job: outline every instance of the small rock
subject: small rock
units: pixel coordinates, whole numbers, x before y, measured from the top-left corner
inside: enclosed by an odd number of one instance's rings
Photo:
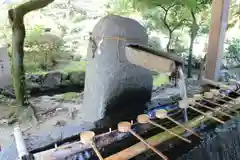
[[[63,100],[64,96],[65,95],[55,95],[53,98],[53,100],[57,102],[61,102]]]
[[[78,111],[76,108],[71,108],[68,114],[69,117],[73,120],[76,118]]]
[[[66,121],[62,120],[58,120],[55,125],[55,126],[60,127],[62,127],[66,125]]]
[[[85,76],[85,72],[80,72],[82,71],[78,72],[75,72],[69,73],[69,79],[73,84],[78,85],[83,84]]]
[[[63,75],[63,73],[59,72],[52,72],[48,73],[45,77],[45,78],[43,82],[43,86],[44,86],[52,88],[56,86],[61,84],[62,78],[62,77],[65,78]]]
[[[80,61],[82,57],[80,56],[82,55],[74,55],[73,60],[76,61]]]
[[[9,123],[8,119],[1,119],[0,121],[0,125],[7,124]]]
[[[60,74],[62,74],[61,79],[61,81],[64,81],[68,79],[68,74],[62,73]]]
[[[57,108],[56,111],[58,112],[59,111],[63,111],[63,108]]]
[[[41,74],[37,75],[37,74],[30,75],[32,74],[27,74],[26,77],[26,81],[37,83],[40,83],[42,80],[44,76]]]

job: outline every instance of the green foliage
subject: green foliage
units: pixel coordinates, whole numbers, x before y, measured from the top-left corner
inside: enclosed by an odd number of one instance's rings
[[[169,77],[167,75],[163,74],[159,74],[154,76],[153,77],[153,85],[156,86],[160,86],[169,82]]]
[[[146,9],[142,12],[143,16],[146,21],[146,27],[152,30],[164,33],[164,34],[168,35],[169,39],[169,41],[167,45],[167,49],[169,52],[170,48],[176,48],[174,47],[170,47],[172,46],[172,42],[174,31],[179,29],[185,26],[189,23],[189,18],[190,16],[188,10],[185,9],[187,8],[182,6],[184,5],[178,4],[163,4],[158,7],[150,9]]]
[[[75,15],[73,21],[74,23],[78,23],[84,20],[86,20],[87,17],[85,15],[79,14],[80,15]]]
[[[136,10],[135,10],[130,2],[131,1],[123,0],[113,0],[108,3],[106,9],[107,7],[106,11],[108,14],[112,14],[124,16],[127,16],[134,12],[136,12]]]
[[[80,97],[82,93],[70,92],[67,93],[66,92],[63,96],[62,100],[67,101],[71,101]]]
[[[26,46],[29,46],[38,44],[38,40],[40,36],[44,33],[44,26],[42,25],[36,25],[31,28],[28,28],[26,32],[27,32],[26,39],[25,37],[25,42]]]
[[[227,28],[227,29],[231,29],[232,28],[239,22],[240,22],[240,17],[239,19],[240,15],[240,1],[238,0],[232,0],[231,3],[229,11],[229,22]]]
[[[234,66],[239,66],[240,58],[240,38],[233,38],[232,40],[228,40],[226,43],[227,47],[226,48],[226,54],[224,56],[224,60],[226,60],[227,65],[231,67]]]
[[[36,72],[48,71],[52,69],[57,64],[57,60],[60,56],[61,49],[64,43],[60,40],[59,42],[47,43],[43,43],[39,41],[40,37],[44,34],[44,26],[40,25],[35,25],[34,27],[30,28],[27,30],[27,34],[25,42],[25,52],[24,63],[26,71],[27,72],[31,73]]]
[[[188,43],[187,43],[188,41],[187,36],[184,35],[184,31],[183,30],[179,30],[179,31],[174,33],[172,40],[172,46],[174,46],[174,53],[179,54],[177,55],[182,55],[182,54],[187,52],[188,48]]]
[[[227,50],[228,57],[229,56],[233,57],[240,56],[240,38],[236,39],[238,38],[233,38],[232,40],[228,42],[228,46],[226,50]]]
[[[156,6],[165,5],[180,4],[184,5],[189,8],[194,8],[198,5],[197,4],[196,0],[171,0],[173,1],[165,0],[129,0],[135,5],[132,5],[136,8],[142,9],[147,7],[148,8],[155,8]]]
[[[87,61],[82,61],[78,62],[71,62],[69,65],[62,69],[63,72],[68,73],[76,71],[85,71],[87,63]]]
[[[156,37],[157,36],[153,36],[149,38],[148,43],[149,47],[154,48],[152,49],[158,50],[162,49],[162,44],[161,46],[160,38]]]

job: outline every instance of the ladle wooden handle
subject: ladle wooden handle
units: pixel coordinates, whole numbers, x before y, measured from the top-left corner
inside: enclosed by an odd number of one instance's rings
[[[203,112],[191,106],[188,107],[195,111],[207,117],[211,118],[216,121],[222,124],[224,124],[224,121],[221,120],[213,116],[206,114]]]
[[[235,104],[230,101],[227,101],[223,99],[218,97],[214,97],[215,99],[228,104],[234,105]]]
[[[228,109],[230,111],[235,112],[233,113],[237,113],[239,112],[235,110],[223,105],[217,103],[206,99],[204,97],[203,100],[207,102],[215,105],[221,107]]]
[[[97,148],[94,142],[92,142],[91,145],[92,148],[96,154],[99,159],[100,160],[104,160],[104,159]]]
[[[234,105],[236,103],[236,99],[233,98],[225,95],[224,94],[220,94],[223,98],[227,98],[234,102]]]
[[[162,158],[165,160],[168,160],[168,157],[164,155],[164,154],[160,152],[155,148],[148,144],[142,137],[137,134],[132,130],[129,130],[129,132],[137,138],[149,148],[157,154]]]
[[[168,116],[167,115],[167,119],[168,119],[178,125],[191,133],[200,138],[200,135],[188,128],[183,125],[177,121],[172,118]]]
[[[130,133],[138,139],[150,149],[157,154],[162,158],[165,160],[168,160],[168,158],[162,153],[150,145],[140,136],[131,129],[131,123],[127,122],[121,122],[119,123],[118,124],[118,130],[121,132],[128,132]],[[144,122],[144,120],[150,118],[146,115],[141,115],[139,119],[143,120]]]
[[[86,132],[82,132],[80,135],[80,139],[82,143],[86,144],[90,144],[92,148],[96,154],[99,159],[100,160],[104,160],[97,148],[94,142],[94,138],[95,134],[93,131],[85,131]]]
[[[149,120],[149,124],[150,122],[151,124],[164,130],[175,136],[184,141],[188,143],[191,143],[191,141],[173,132],[169,130],[163,126],[158,124],[153,121]]]
[[[223,112],[219,110],[217,110],[208,106],[204,105],[200,103],[198,103],[196,102],[197,105],[205,108],[219,113],[223,115],[227,116],[231,118],[233,118],[233,116],[224,112]]]

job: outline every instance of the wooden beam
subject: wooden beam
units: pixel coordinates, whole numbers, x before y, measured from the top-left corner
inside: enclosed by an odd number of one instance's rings
[[[206,62],[205,77],[208,79],[215,80],[217,81],[219,77],[221,62],[222,55],[224,42],[226,29],[228,20],[229,0],[212,0],[212,10],[211,23],[209,35],[208,48],[206,58]]]

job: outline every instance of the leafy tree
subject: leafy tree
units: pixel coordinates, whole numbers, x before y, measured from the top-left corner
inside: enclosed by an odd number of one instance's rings
[[[129,0],[114,0],[116,1],[111,1],[108,5],[108,13],[113,14],[117,14],[123,16],[128,16],[136,13],[140,13],[143,18],[145,22],[145,25],[148,30],[160,31],[165,33],[167,34],[169,38],[167,46],[167,50],[170,51],[171,49],[171,45],[174,31],[181,28],[183,26],[188,22],[187,18],[190,16],[184,13],[186,13],[184,6],[180,3],[176,1],[174,1],[170,3],[167,1],[161,3],[156,7],[152,7],[155,6],[148,2],[146,6],[145,3],[147,1],[140,0],[140,2],[132,0],[128,1]]]
[[[158,21],[162,19],[165,26],[168,29],[169,33],[169,42],[167,46],[167,47],[168,52],[170,48],[171,38],[172,34],[175,29],[185,25],[189,27],[190,31],[190,43],[189,47],[188,68],[188,77],[191,77],[191,72],[192,54],[194,41],[198,33],[201,20],[199,21],[198,15],[209,7],[211,0],[174,0],[170,1],[166,0],[158,1],[160,0],[132,0],[133,6],[134,7],[139,10],[143,10],[147,8],[159,8],[159,7],[164,10],[165,14],[163,14],[163,17],[159,12],[159,19],[154,21]],[[171,20],[171,18],[175,19],[172,25],[176,25],[175,26],[171,28],[169,23],[166,21]],[[172,12],[169,10],[173,8]],[[171,16],[167,17],[169,13]]]
[[[236,39],[238,38],[234,38],[226,43],[228,44],[228,45],[226,49],[227,51],[227,53],[225,57],[229,63],[229,64],[233,64],[234,62],[238,64],[240,61],[240,38]]]
[[[171,49],[171,45],[174,31],[175,31],[186,25],[187,22],[188,24],[188,15],[185,14],[185,9],[181,4],[177,4],[173,3],[174,4],[164,4],[159,6],[154,9],[150,9],[144,12],[143,15],[147,22],[148,26],[149,27],[153,30],[163,31],[167,31],[168,39],[167,47],[166,48],[169,53],[172,48]],[[181,14],[178,13],[181,12]]]
[[[132,11],[131,7],[135,9],[136,11],[141,12],[146,22],[148,28],[152,30],[163,31],[167,34],[169,38],[167,46],[167,51],[171,51],[171,47],[173,36],[174,31],[179,29],[188,27],[189,29],[190,45],[189,43],[188,70],[188,77],[191,77],[192,59],[193,45],[196,38],[198,34],[205,34],[209,32],[209,28],[210,16],[209,16],[211,0],[174,0],[170,1],[166,0],[128,0],[130,1],[124,0],[114,0],[117,1],[119,5],[118,11],[123,9],[126,14]]]
[[[132,14],[133,13],[138,12],[132,7],[132,3],[131,5],[130,1],[124,0],[111,0],[106,6],[106,11],[108,14],[112,14],[124,16],[128,16]]]
[[[189,49],[188,66],[188,71],[187,76],[189,79],[192,75],[192,65],[193,48],[194,40],[195,40],[197,36],[199,31],[200,23],[197,19],[198,14],[200,13],[209,7],[209,5],[211,2],[211,0],[196,0],[196,5],[194,6],[189,7],[189,8],[191,15],[191,22],[189,28],[190,26],[190,44]]]
[[[236,24],[240,22],[240,1],[238,0],[232,0],[231,3],[229,11],[229,22],[227,28],[228,29],[229,29],[233,28]]]

